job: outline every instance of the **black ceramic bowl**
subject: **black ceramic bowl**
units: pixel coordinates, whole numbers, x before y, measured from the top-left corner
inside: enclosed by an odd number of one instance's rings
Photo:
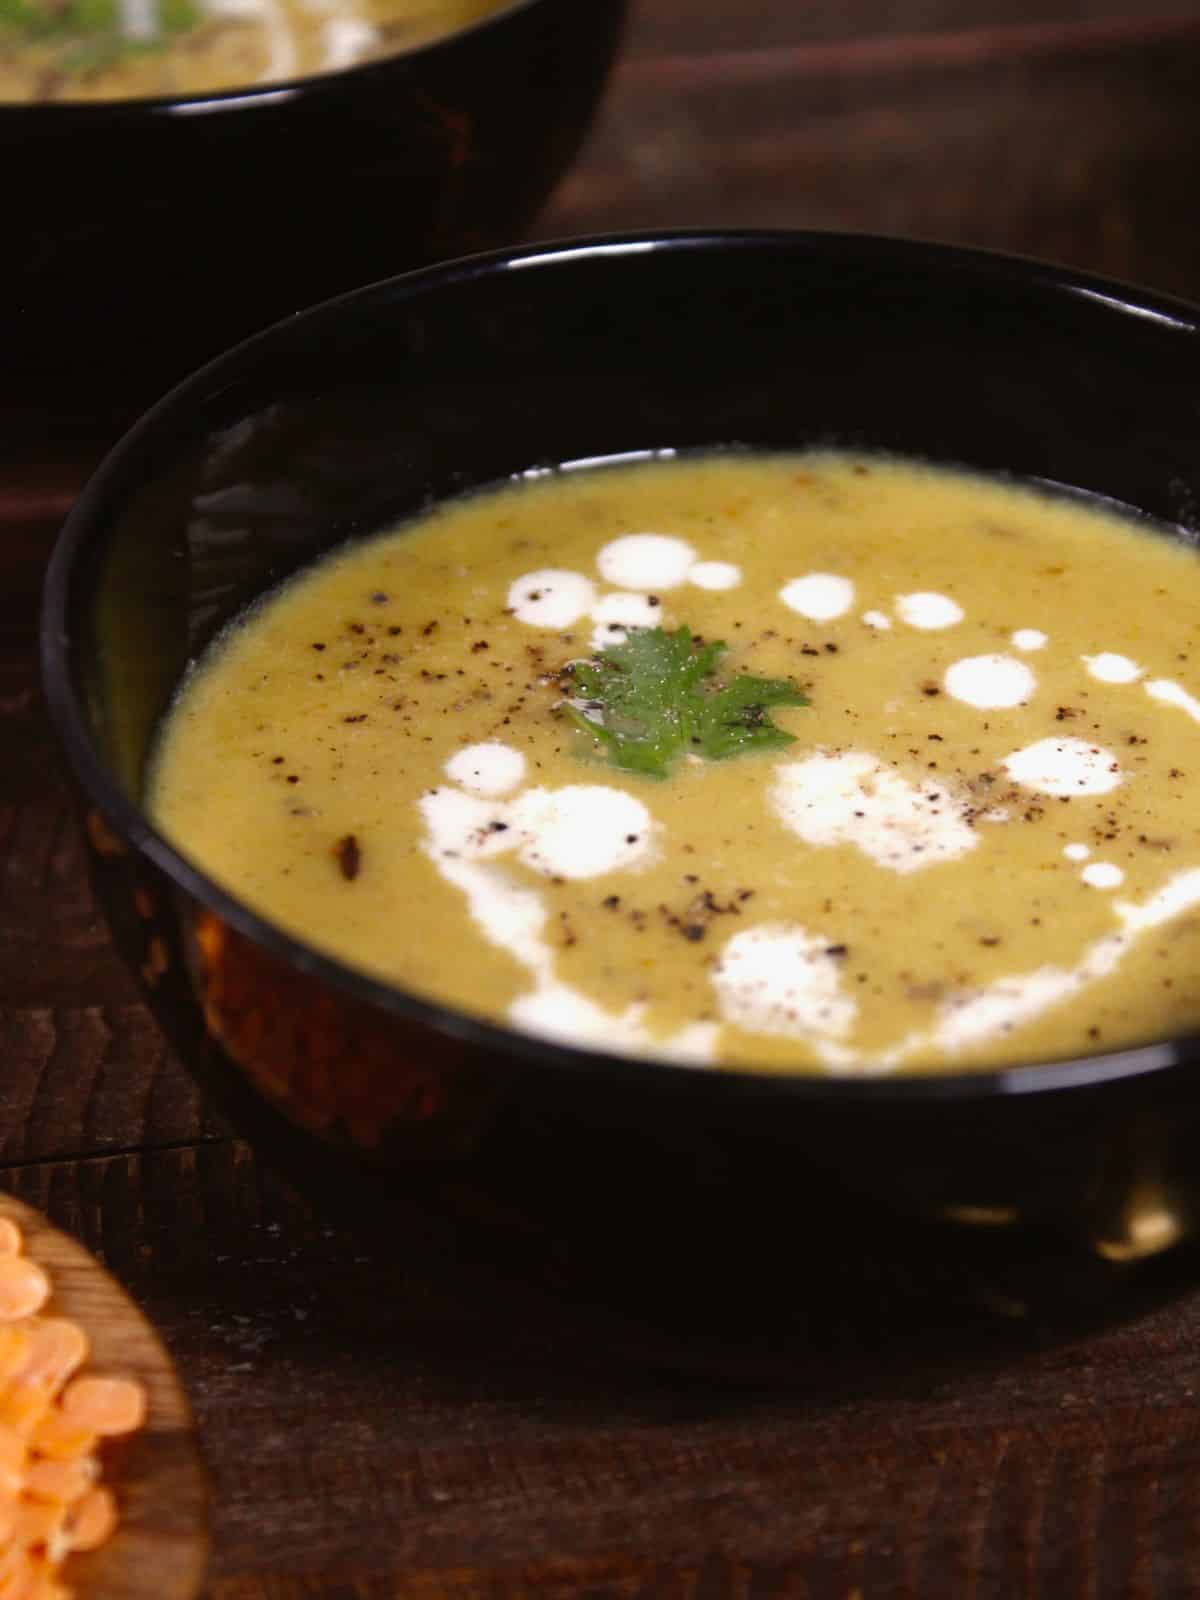
[[[694,1070],[573,1050],[486,1025],[355,974],[273,929],[190,867],[146,820],[139,789],[154,728],[190,658],[251,598],[333,545],[368,534],[439,498],[543,464],[664,447],[850,445],[1066,484],[1194,530],[1200,510],[1200,313],[1186,305],[1044,265],[913,243],[831,235],[730,233],[594,240],[478,257],[385,282],[282,323],[206,367],[150,411],[103,464],[70,517],[48,573],[43,636],[45,680],[53,717],[86,799],[99,883],[115,934],[191,1068],[275,1159],[344,1204],[361,1172],[407,1175],[470,1160],[520,1165],[519,1187],[565,1209],[576,1187],[625,1188],[630,1140],[678,1206],[705,1174],[762,1215],[791,1216],[798,1193],[820,1193],[822,1228],[834,1193],[870,1192],[892,1213],[1045,1224],[1116,1260],[1153,1254],[1194,1229],[1200,1056],[1194,1039],[1163,1039],[1120,1054],[965,1075],[843,1080]],[[541,1169],[522,1155],[532,1125],[548,1130]]]
[[[0,169],[4,173],[0,275],[0,412],[60,418],[74,411],[128,419],[200,362],[285,314],[340,292],[438,258],[510,242],[518,237],[574,154],[595,108],[617,40],[626,0],[513,0],[493,17],[432,44],[349,70],[206,97],[92,103],[0,104]]]

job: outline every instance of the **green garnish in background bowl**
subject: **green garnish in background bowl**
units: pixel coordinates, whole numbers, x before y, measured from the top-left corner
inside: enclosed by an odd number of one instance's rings
[[[575,725],[605,746],[612,763],[621,769],[663,779],[681,755],[691,754],[712,760],[776,748],[794,742],[793,736],[774,724],[766,712],[774,706],[807,706],[810,702],[793,681],[738,674],[723,683],[710,683],[727,646],[719,641],[699,643],[685,625],[672,632],[657,628],[631,630],[626,639],[590,659],[570,663],[561,679],[569,694],[564,708]]]
[[[132,5],[129,0],[0,0],[0,45],[7,36],[23,43],[40,45],[54,52],[54,66],[67,73],[87,73],[127,56],[164,47],[171,37],[196,25],[204,16],[195,0],[146,0]]]

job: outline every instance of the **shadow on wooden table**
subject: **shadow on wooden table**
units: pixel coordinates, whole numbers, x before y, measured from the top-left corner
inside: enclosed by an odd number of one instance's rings
[[[316,1279],[330,1290],[312,1304],[306,1333],[362,1353],[379,1372],[390,1361],[475,1370],[492,1393],[497,1380],[517,1383],[532,1360],[538,1405],[551,1404],[556,1391],[576,1416],[586,1395],[602,1415],[617,1394],[672,1412],[693,1391],[711,1408],[720,1389],[801,1395],[833,1405],[849,1397],[911,1398],[952,1373],[1006,1366],[1029,1354],[1137,1318],[1200,1282],[1200,1251],[1186,1246],[1137,1265],[1109,1262],[1045,1228],[966,1226],[916,1219],[852,1193],[799,1163],[783,1188],[751,1190],[753,1152],[738,1169],[691,1144],[665,1150],[662,1137],[628,1131],[558,1144],[554,1130],[516,1116],[471,1164],[383,1189],[372,1234],[337,1230],[343,1253]],[[446,1307],[427,1343],[411,1323],[414,1293]],[[262,1305],[262,1286],[249,1282],[246,1315]]]

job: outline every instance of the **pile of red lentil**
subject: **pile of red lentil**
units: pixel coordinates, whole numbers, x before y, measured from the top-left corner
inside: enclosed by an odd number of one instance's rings
[[[62,1578],[63,1564],[72,1553],[96,1549],[110,1537],[118,1521],[113,1492],[100,1482],[99,1446],[105,1439],[131,1432],[142,1424],[146,1410],[145,1391],[136,1380],[81,1372],[89,1354],[89,1336],[75,1321],[41,1314],[51,1295],[51,1282],[45,1270],[25,1254],[22,1232],[10,1218],[0,1216],[0,1600],[71,1600],[75,1592]]]

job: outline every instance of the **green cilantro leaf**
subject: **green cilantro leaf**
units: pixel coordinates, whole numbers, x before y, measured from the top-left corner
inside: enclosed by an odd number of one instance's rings
[[[691,753],[718,761],[748,751],[774,749],[793,742],[793,736],[773,724],[766,712],[773,706],[808,706],[808,699],[792,681],[739,674],[723,684],[710,683],[727,648],[722,642],[697,643],[685,625],[671,633],[660,628],[631,630],[625,641],[588,660],[571,663],[563,677],[569,696],[565,708],[574,724],[607,747],[611,762],[624,770],[665,778],[680,755]]]

